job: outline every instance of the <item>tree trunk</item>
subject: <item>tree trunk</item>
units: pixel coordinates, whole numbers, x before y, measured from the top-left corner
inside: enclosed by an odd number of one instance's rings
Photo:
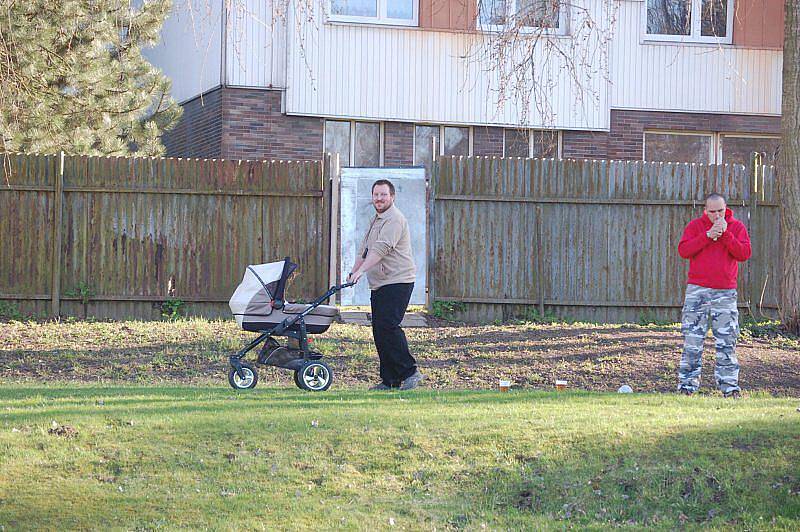
[[[781,126],[782,132],[781,152],[778,167],[778,180],[780,193],[782,237],[781,242],[783,266],[783,274],[780,311],[782,321],[787,330],[800,335],[800,49],[800,0],[785,0],[785,16],[783,62],[782,118]]]

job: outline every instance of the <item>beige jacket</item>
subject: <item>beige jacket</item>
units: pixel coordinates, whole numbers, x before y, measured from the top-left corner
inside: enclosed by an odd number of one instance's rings
[[[416,278],[416,270],[410,240],[410,234],[407,219],[394,205],[383,213],[377,214],[373,217],[367,234],[363,240],[358,252],[358,257],[364,257],[365,250],[370,254],[376,254],[381,257],[380,262],[366,272],[370,289],[375,290],[385,285],[401,283],[413,283]]]

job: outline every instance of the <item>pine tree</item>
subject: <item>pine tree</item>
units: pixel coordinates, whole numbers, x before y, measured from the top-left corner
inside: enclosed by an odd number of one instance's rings
[[[3,143],[0,149],[7,152],[54,153],[62,150],[70,154],[123,155],[133,152],[145,155],[159,155],[165,151],[160,139],[161,132],[174,126],[182,111],[169,95],[171,82],[142,56],[142,48],[157,42],[161,27],[171,7],[171,0],[144,0],[135,8],[130,0],[0,0],[0,131]]]

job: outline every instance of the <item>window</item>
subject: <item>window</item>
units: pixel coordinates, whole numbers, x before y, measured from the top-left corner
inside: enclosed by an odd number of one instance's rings
[[[350,122],[338,121],[331,121],[329,120],[325,122],[325,145],[324,152],[338,153],[340,158],[340,166],[350,166],[350,132],[351,126]]]
[[[780,146],[780,137],[756,136],[722,135],[720,141],[721,154],[720,161],[724,164],[743,164],[749,167],[754,153],[758,153],[762,154],[762,163],[768,165],[774,165],[776,164]]]
[[[504,129],[504,157],[545,158],[556,158],[558,155],[558,145],[559,133],[556,131],[548,130],[536,131],[534,130]]]
[[[558,157],[559,134],[557,131],[546,130],[542,131],[531,131],[531,157],[536,158],[554,158]]]
[[[433,125],[416,125],[415,130],[414,155],[414,165],[423,166],[430,172],[432,156],[432,138],[436,140],[437,155],[462,156],[468,156],[472,153],[471,140],[472,131],[470,127],[443,126]]]
[[[644,132],[644,161],[707,163],[713,163],[713,134],[689,134],[670,132]]]
[[[768,165],[776,164],[780,146],[780,137],[775,135],[744,133],[695,133],[648,131],[644,135],[644,160],[649,161],[676,162],[689,162],[711,164],[741,164],[749,167],[754,153],[761,153],[762,163]]]
[[[325,125],[324,152],[338,153],[340,157],[340,166],[350,166],[375,167],[382,166],[381,147],[381,123],[365,122],[326,120]]]
[[[439,145],[439,126],[415,126],[414,164],[418,166],[424,166],[430,169],[430,162],[432,158],[432,139],[435,139],[437,148]]]
[[[380,123],[375,123],[355,122],[355,137],[354,156],[355,166],[372,167],[376,167],[380,166]]]
[[[566,29],[565,4],[562,0],[478,0],[479,24],[481,28],[489,31],[498,30],[506,26],[525,28],[540,28],[556,34],[564,34]]]
[[[530,136],[528,130],[506,129],[504,132],[504,157],[521,157],[526,158],[530,156]]]
[[[648,39],[673,41],[692,42],[732,43],[733,17],[733,0],[646,0],[646,23],[645,34]]]
[[[444,127],[444,142],[442,148],[442,154],[452,156],[468,156],[470,152],[469,147],[469,127]]]
[[[416,26],[418,22],[418,0],[330,0],[330,20],[342,22],[352,22],[395,25]]]

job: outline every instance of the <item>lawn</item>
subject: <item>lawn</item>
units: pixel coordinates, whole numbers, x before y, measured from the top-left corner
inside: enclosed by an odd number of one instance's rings
[[[796,530],[800,525],[800,420],[797,400],[755,394],[741,401],[667,394],[616,394],[526,391],[496,392],[427,390],[404,393],[344,391],[310,394],[295,389],[267,387],[240,394],[224,387],[6,385],[0,387],[0,524],[10,529],[124,529],[181,528],[314,529],[340,527],[351,529],[492,529],[646,527],[698,527]]]
[[[314,343],[337,372],[333,388],[317,395],[295,389],[288,371],[265,367],[257,389],[238,393],[226,387],[227,356],[253,337],[230,322],[194,319],[171,322],[0,322],[0,529],[324,529],[491,530],[522,529],[690,528],[799,529],[800,518],[800,343],[768,326],[749,326],[739,347],[745,398],[727,401],[708,386],[714,356],[709,348],[703,393],[689,398],[672,394],[681,338],[675,326],[517,323],[479,327],[445,323],[406,331],[428,381],[413,392],[365,392],[375,380],[377,365],[368,327],[338,324]],[[512,392],[496,392],[498,378],[512,378]],[[569,380],[567,392],[552,391],[555,377]],[[612,394],[621,384],[631,384],[635,394]]]

